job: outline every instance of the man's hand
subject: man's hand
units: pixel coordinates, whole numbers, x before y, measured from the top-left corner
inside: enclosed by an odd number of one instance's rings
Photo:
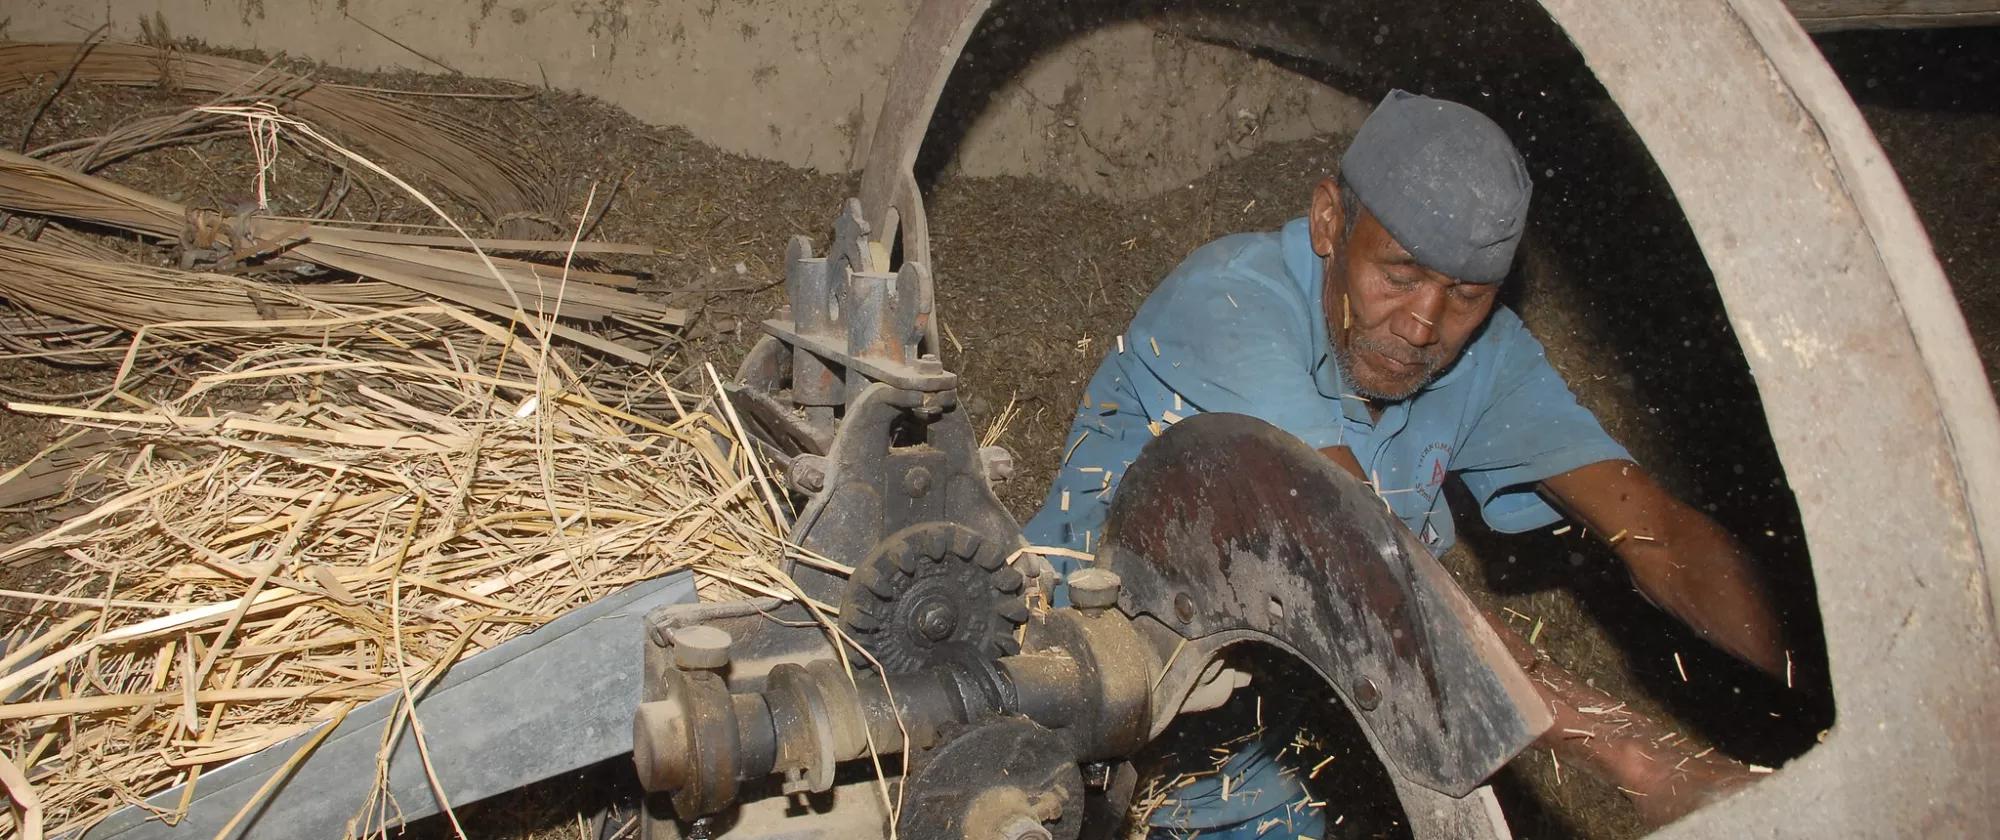
[[[1711,519],[1676,499],[1638,465],[1628,461],[1603,461],[1544,480],[1542,490],[1609,545],[1627,567],[1639,591],[1653,603],[1676,616],[1711,643],[1774,676],[1783,676],[1786,662],[1780,627],[1753,565],[1743,548]]]

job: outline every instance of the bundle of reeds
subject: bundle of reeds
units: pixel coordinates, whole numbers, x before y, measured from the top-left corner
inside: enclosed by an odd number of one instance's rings
[[[259,218],[250,214],[227,218],[216,211],[196,210],[98,178],[15,153],[0,151],[0,209],[111,227],[199,249],[223,252],[226,262],[285,257],[402,287],[401,301],[379,287],[368,293],[374,300],[405,306],[439,298],[511,323],[553,316],[598,325],[616,317],[656,329],[685,323],[686,314],[631,292],[635,278],[492,256],[478,249],[478,240],[402,236]],[[558,322],[547,329],[561,338],[606,355],[638,363],[651,361],[648,352]],[[266,106],[243,110],[247,117],[282,123],[337,148],[305,126]],[[243,320],[261,316],[257,308],[232,311],[179,315],[183,319]],[[116,326],[112,312],[61,313],[85,322]],[[589,253],[589,243],[543,243],[539,249]],[[72,305],[81,306],[88,296],[66,295]],[[197,287],[202,281],[182,278],[179,285]],[[166,276],[152,271],[149,279],[163,280]],[[11,267],[0,255],[0,271]]]
[[[321,83],[265,65],[191,53],[155,44],[58,42],[54,43],[0,43],[0,94],[22,89],[42,79],[66,78],[95,84],[184,90],[238,102],[269,101],[349,142],[366,155],[408,176],[428,181],[473,206],[495,226],[510,227],[517,234],[560,235],[568,227],[554,221],[561,218],[562,201],[547,185],[550,179],[495,138],[492,132],[440,113],[407,105],[375,91]],[[36,157],[84,149],[92,152],[68,162],[86,171],[118,146],[45,147]]]
[[[278,340],[296,331],[260,322],[206,326],[209,335],[236,331],[233,356],[164,402],[148,403],[118,390],[117,411],[12,403],[13,410],[64,417],[93,439],[82,473],[98,479],[91,509],[0,553],[0,565],[15,566],[60,554],[71,567],[63,584],[44,592],[0,591],[0,605],[20,617],[0,664],[0,776],[19,808],[0,818],[0,836],[74,830],[174,783],[199,784],[201,769],[261,749],[370,698],[395,691],[416,696],[444,667],[617,587],[688,566],[755,591],[783,596],[781,510],[727,424],[649,370],[597,371],[582,379],[546,346],[458,309],[431,307],[323,320],[325,328],[365,330],[379,339],[366,354],[331,344]],[[672,407],[660,419],[630,408],[642,400]]]
[[[354,322],[330,327],[311,319],[321,316],[351,314],[421,304],[421,300],[396,285],[370,281],[330,284],[278,284],[245,277],[105,261],[76,256],[23,237],[0,236],[0,297],[39,312],[130,331],[161,323],[242,316],[233,320],[298,321],[291,337],[307,340],[364,336],[366,325]]]

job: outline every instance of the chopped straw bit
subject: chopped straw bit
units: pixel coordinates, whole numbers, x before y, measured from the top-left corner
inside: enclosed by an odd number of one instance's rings
[[[280,329],[238,324],[228,359],[170,400],[116,412],[15,404],[15,410],[58,416],[114,441],[77,472],[94,480],[95,507],[0,553],[9,568],[63,555],[71,567],[46,598],[0,598],[21,617],[0,667],[0,748],[33,790],[5,778],[14,800],[40,809],[0,814],[0,836],[22,836],[37,817],[57,836],[89,826],[132,797],[195,780],[201,770],[280,742],[371,698],[426,685],[447,667],[595,598],[676,569],[692,568],[741,588],[784,597],[775,562],[791,551],[730,425],[694,408],[701,398],[668,390],[656,372],[608,364],[583,377],[539,342],[449,306],[429,306],[358,318],[370,341],[294,343]],[[387,808],[357,801],[358,831],[375,833]]]

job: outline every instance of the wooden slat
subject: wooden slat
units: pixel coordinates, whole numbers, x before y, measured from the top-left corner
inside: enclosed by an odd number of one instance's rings
[[[1995,0],[1786,0],[1787,5],[1804,28],[1812,32],[1858,29],[1895,29],[2000,25],[2000,3]]]

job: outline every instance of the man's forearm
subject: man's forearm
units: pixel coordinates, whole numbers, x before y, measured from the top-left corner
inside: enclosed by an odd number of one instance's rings
[[[1655,604],[1676,616],[1711,643],[1777,677],[1785,669],[1785,653],[1780,626],[1745,551],[1711,520],[1689,509],[1667,518],[1652,539],[1619,538],[1611,547],[1626,564],[1639,591]]]
[[[1713,644],[1777,677],[1784,672],[1782,632],[1747,552],[1715,522],[1671,495],[1638,465],[1622,460],[1589,465],[1546,480],[1543,487],[1556,503],[1606,541],[1626,565],[1639,591]]]

